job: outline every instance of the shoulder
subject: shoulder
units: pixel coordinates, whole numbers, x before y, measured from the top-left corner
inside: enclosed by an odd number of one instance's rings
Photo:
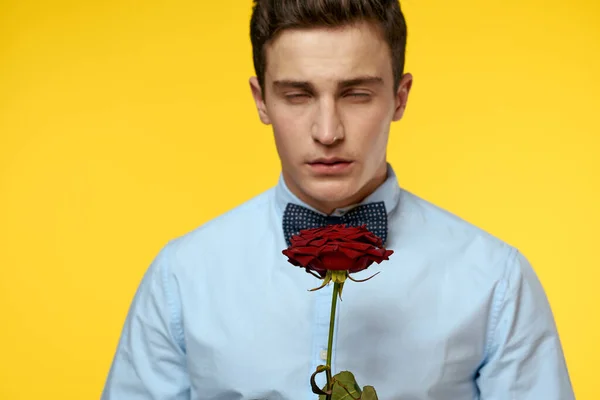
[[[201,247],[207,245],[214,246],[224,242],[233,243],[246,236],[248,232],[255,231],[263,226],[269,218],[272,211],[274,189],[271,188],[263,192],[232,209],[216,217],[205,222],[194,229],[172,240],[169,244],[173,249],[173,251],[184,252],[188,249]]]
[[[194,229],[170,240],[161,251],[164,255],[164,259],[173,273],[178,274],[189,269],[193,270],[206,265],[214,266],[221,263],[225,260],[234,260],[236,256],[242,254],[248,250],[259,245],[261,240],[267,235],[274,235],[272,224],[275,212],[273,199],[274,195],[274,188],[270,188],[230,210],[199,225]]]
[[[498,237],[458,215],[404,189],[402,189],[398,216],[402,224],[408,224],[416,232],[422,234],[426,234],[436,240],[449,242],[460,241],[470,241],[475,240],[485,242],[498,247],[512,247],[508,243]]]
[[[517,248],[511,244],[478,226],[451,212],[404,189],[402,189],[399,211],[394,217],[394,222],[401,231],[399,240],[409,242],[414,247],[447,265],[453,265],[458,269],[464,269],[472,272],[475,269],[499,278],[522,256]]]

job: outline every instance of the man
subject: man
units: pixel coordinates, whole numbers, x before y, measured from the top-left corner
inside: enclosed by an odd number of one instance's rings
[[[103,395],[104,400],[169,399],[315,399],[308,379],[326,353],[332,285],[317,292],[306,291],[315,286],[315,278],[289,263],[282,252],[290,235],[322,219],[322,223],[348,221],[382,229],[387,248],[395,250],[390,259],[364,273],[382,272],[365,284],[350,284],[338,309],[332,368],[352,370],[360,385],[374,385],[381,399],[481,400],[568,400],[574,398],[554,320],[542,288],[527,260],[514,248],[453,215],[400,188],[392,166],[385,160],[390,124],[403,117],[412,81],[411,75],[404,72],[405,22],[397,0],[255,0],[251,28],[256,75],[249,81],[261,121],[272,126],[283,172],[276,187],[166,245],[147,271],[131,305]]]

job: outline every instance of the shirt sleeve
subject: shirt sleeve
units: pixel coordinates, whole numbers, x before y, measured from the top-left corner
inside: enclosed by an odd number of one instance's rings
[[[128,312],[102,395],[101,400],[149,400],[153,399],[186,400],[190,399],[190,387],[186,364],[186,357],[183,342],[183,333],[180,321],[180,308],[177,294],[177,281],[169,269],[168,246],[166,246],[154,260],[146,272],[137,290]]]
[[[498,301],[493,307],[490,322],[490,329],[486,359],[480,370],[476,380],[481,400],[571,400],[575,399],[553,315],[544,290],[529,262],[522,254],[515,250],[508,264],[505,277],[498,287]]]

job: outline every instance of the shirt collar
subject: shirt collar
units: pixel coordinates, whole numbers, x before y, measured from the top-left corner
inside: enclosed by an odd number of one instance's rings
[[[359,203],[342,208],[337,209],[330,215],[339,216],[344,214],[349,210],[359,205],[369,203],[379,202],[383,201],[387,212],[388,216],[396,209],[400,199],[400,189],[396,175],[391,165],[387,163],[387,178],[376,190]],[[275,205],[279,214],[283,215],[286,205],[290,203],[302,206],[322,215],[326,215],[305,203],[290,191],[285,182],[281,173],[278,182],[275,188]]]

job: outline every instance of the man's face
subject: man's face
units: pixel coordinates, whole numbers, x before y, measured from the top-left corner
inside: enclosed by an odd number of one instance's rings
[[[398,90],[394,92],[392,66],[389,47],[379,32],[369,23],[359,24],[333,29],[320,28],[284,31],[266,47],[267,64],[264,87],[264,99],[256,78],[252,78],[250,82],[262,122],[272,124],[285,182],[293,193],[308,204],[328,214],[334,209],[358,202],[375,190],[386,178],[386,151],[390,123],[402,117],[412,80],[410,75],[405,75]]]

